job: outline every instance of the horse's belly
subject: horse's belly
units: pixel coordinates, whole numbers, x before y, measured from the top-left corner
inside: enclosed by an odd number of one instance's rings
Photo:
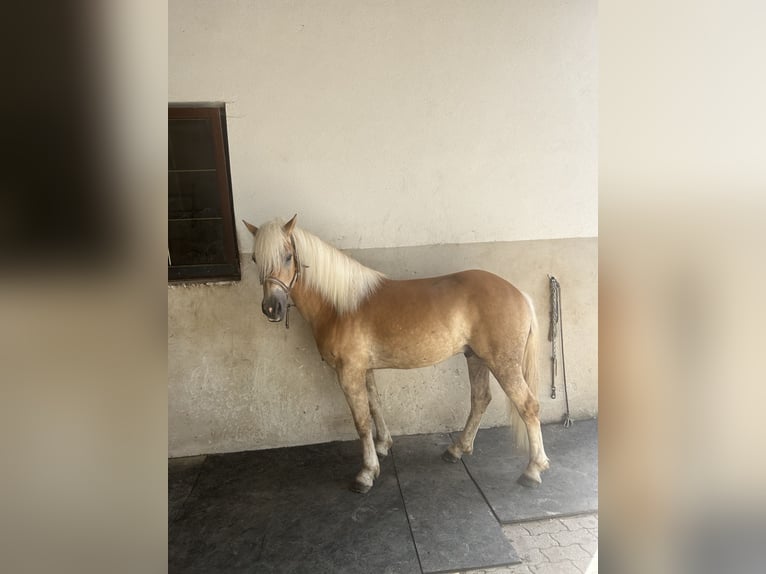
[[[407,369],[423,367],[438,363],[456,354],[465,351],[465,342],[461,339],[446,337],[430,339],[426,337],[413,341],[389,341],[385,344],[379,344],[373,345],[370,361],[372,365],[371,368],[392,368]]]

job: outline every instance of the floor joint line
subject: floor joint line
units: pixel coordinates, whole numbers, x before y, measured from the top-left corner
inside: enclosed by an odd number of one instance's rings
[[[421,574],[426,574],[423,568],[422,563],[417,545],[412,528],[406,503],[402,489],[394,454],[393,444],[390,450],[390,455],[392,458],[392,464],[397,484],[397,485],[407,521],[408,527],[417,559]]]

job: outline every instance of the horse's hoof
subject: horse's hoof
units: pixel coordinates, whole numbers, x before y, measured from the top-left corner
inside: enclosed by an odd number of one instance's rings
[[[393,444],[393,440],[389,439],[387,440],[380,439],[382,440],[376,440],[375,445],[375,450],[379,457],[385,457],[388,455]]]
[[[523,474],[517,479],[517,483],[523,486],[530,488],[537,488],[541,485],[541,481],[532,478],[525,474]]]
[[[442,459],[447,462],[451,463],[455,463],[459,461],[460,460],[457,456],[456,458],[447,448],[442,455]]]
[[[350,486],[350,490],[354,492],[359,493],[366,494],[372,487],[372,485],[367,485],[362,483],[358,481],[354,481]]]

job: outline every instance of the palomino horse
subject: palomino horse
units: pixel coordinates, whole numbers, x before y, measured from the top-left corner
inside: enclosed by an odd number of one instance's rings
[[[462,435],[442,454],[445,461],[456,462],[466,453],[470,454],[481,417],[490,401],[489,375],[491,371],[514,405],[511,416],[518,443],[529,449],[529,464],[517,482],[529,487],[541,484],[540,472],[550,467],[543,445],[536,396],[537,324],[531,298],[500,277],[484,271],[473,270],[432,278],[396,281],[362,265],[297,226],[295,216],[288,222],[272,221],[259,228],[244,222],[254,237],[253,255],[263,286],[262,311],[272,323],[285,319],[291,297],[299,312],[310,325],[321,357],[335,369],[362,443],[363,465],[351,489],[367,493],[380,471],[378,455],[386,456],[393,442],[382,415],[373,369],[388,368],[414,368],[432,365],[460,352],[466,356],[471,388],[471,409]]]

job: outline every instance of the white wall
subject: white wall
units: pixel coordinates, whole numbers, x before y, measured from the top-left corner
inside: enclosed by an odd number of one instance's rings
[[[171,0],[169,7],[169,101],[226,101],[235,213],[256,223],[299,212],[303,226],[342,248],[372,247],[591,236],[597,236],[597,69],[596,2],[482,1],[478,2],[428,1],[375,2],[352,0],[290,2],[242,0]],[[250,250],[249,237],[240,225],[240,249]]]

